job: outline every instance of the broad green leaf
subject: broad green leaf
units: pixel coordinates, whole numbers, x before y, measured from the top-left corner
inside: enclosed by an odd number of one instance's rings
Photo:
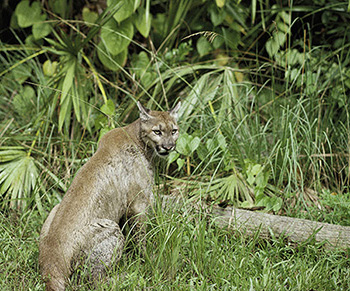
[[[120,23],[124,20],[130,17],[136,9],[137,4],[139,4],[139,1],[135,0],[107,0],[107,5],[110,6],[114,6],[118,4],[118,3],[122,3],[122,5],[120,9],[113,15],[114,19],[119,23]]]
[[[208,153],[208,151],[205,145],[203,144],[199,144],[198,149],[197,147],[196,152],[200,160],[203,161],[207,158],[209,157],[207,156],[211,154]]]
[[[85,6],[82,11],[82,17],[83,19],[86,23],[89,26],[94,23],[95,23],[98,18],[98,13],[94,11],[92,11],[87,7]]]
[[[198,147],[200,143],[200,138],[198,137],[194,137],[190,142],[188,145],[190,152],[190,153],[194,153],[194,152]]]
[[[50,34],[52,30],[52,28],[51,24],[43,22],[38,22],[34,24],[33,25],[32,29],[33,35],[36,41],[37,40],[43,38]]]
[[[30,5],[30,1],[29,0],[25,0],[20,2],[17,6],[15,10],[15,13],[17,17],[18,25],[23,28],[29,27],[33,25],[34,23],[39,22],[40,22],[46,19],[46,15],[41,15],[41,10],[40,3],[36,1],[34,2]]]
[[[207,11],[210,13],[210,17],[211,21],[215,27],[219,25],[225,20],[226,16],[226,11],[223,9],[218,9],[218,8],[214,6],[210,6],[209,10]]]
[[[224,28],[222,29],[223,33],[223,39],[225,40],[225,44],[230,48],[234,50],[237,49],[239,42],[240,44],[241,37],[241,33],[236,30],[232,29],[232,27],[230,28]]]
[[[184,134],[181,134],[177,141],[176,146],[177,151],[181,154],[185,155],[186,156],[190,155],[190,152],[188,147],[187,144],[191,141],[192,137],[186,133],[182,133]]]
[[[99,136],[98,141],[100,141],[100,140],[105,134],[111,130],[111,128],[107,127],[102,127],[99,133]]]
[[[139,77],[141,77],[147,70],[150,66],[150,60],[147,53],[144,51],[142,51],[138,54],[133,54],[132,57],[131,63],[132,65],[131,70]]]
[[[225,43],[225,39],[220,35],[217,35],[214,39],[212,45],[214,49],[218,49],[219,48]]]
[[[104,66],[113,71],[117,71],[121,69],[124,65],[126,61],[127,57],[127,49],[126,49],[115,56],[110,54],[106,49],[103,43],[101,41],[98,46],[97,54],[98,54],[99,59]]]
[[[13,76],[14,80],[15,80],[20,84],[21,84],[27,80],[28,78],[32,76],[32,67],[24,63],[14,68],[11,72],[11,73]]]
[[[180,154],[175,151],[174,151],[170,153],[167,160],[168,162],[168,164],[170,164],[179,158]]]
[[[212,46],[206,38],[207,37],[201,36],[198,40],[196,45],[197,49],[198,52],[200,56],[202,56],[206,55],[210,52],[212,51]]]
[[[103,113],[108,116],[113,116],[115,113],[115,106],[114,102],[110,99],[108,99],[106,104],[102,105],[101,109],[102,113]]]
[[[209,138],[206,143],[206,147],[209,153],[211,153],[214,149],[215,151],[216,146],[217,146],[215,141],[213,139]]]
[[[289,25],[283,22],[277,22],[277,27],[279,31],[284,33],[288,33],[289,29]]]
[[[102,28],[101,33],[101,39],[104,44],[111,55],[115,56],[127,49],[132,39],[134,32],[133,25],[130,19],[123,22],[119,25],[114,19],[110,19]]]
[[[145,38],[148,37],[150,31],[152,19],[152,15],[146,10],[142,7],[140,7],[137,11],[136,17],[135,18],[134,23],[137,29],[141,34],[141,35],[145,37]]]
[[[28,114],[33,107],[35,98],[35,92],[32,86],[26,85],[16,94],[13,100],[13,104],[17,113],[23,117],[28,117]]]
[[[48,1],[49,5],[53,11],[53,12],[58,14],[62,17],[65,17],[69,8],[69,7],[67,4],[67,0],[50,0]]]
[[[271,198],[265,195],[256,195],[255,199],[256,201],[256,205],[259,206],[266,206],[264,207],[269,208],[270,199]]]
[[[10,23],[10,27],[13,29],[19,29],[20,27],[18,23],[17,17],[16,13],[12,13]]]
[[[285,43],[286,37],[285,33],[279,31],[273,33],[272,38],[271,38],[265,43],[266,49],[270,57],[274,57],[279,50],[280,47]]]
[[[278,211],[282,208],[283,202],[282,198],[278,197],[274,197],[275,199],[273,200],[275,200],[273,205],[272,208],[276,213]]]
[[[152,32],[153,32],[157,35],[164,37],[166,29],[166,25],[163,24],[167,21],[167,19],[165,13],[157,13],[152,21]]]
[[[40,39],[36,40],[33,35],[34,34],[30,34],[25,40],[25,44],[30,47],[31,46],[42,46],[43,44],[43,39]]]
[[[274,40],[276,39],[272,38],[268,40],[265,45],[267,51],[270,57],[272,57],[277,53],[279,49],[279,44]]]
[[[275,32],[273,35],[274,38],[279,45],[280,46],[281,46],[285,43],[286,39],[286,34],[284,32],[278,31],[279,32]]]
[[[153,81],[157,78],[157,74],[153,71],[151,66],[150,61],[146,52],[142,51],[138,55],[134,54],[131,61],[132,67],[131,65],[132,70],[140,80],[143,86],[146,88],[150,85],[151,85]]]
[[[145,72],[142,76],[140,82],[141,80],[141,83],[146,89],[153,84],[157,77],[157,73],[153,72]]]
[[[220,8],[222,8],[225,4],[225,0],[216,0],[216,5]]]
[[[240,203],[240,207],[243,208],[251,208],[255,206],[255,204],[249,201],[242,201],[244,202]]]
[[[51,62],[51,60],[46,60],[43,65],[43,71],[46,76],[50,76],[50,77],[54,75],[57,69],[58,63],[57,61]]]
[[[187,156],[191,155],[198,147],[200,143],[200,138],[198,137],[193,137],[190,135],[186,133],[182,133],[184,134],[181,134],[177,142],[177,144],[176,148],[179,153],[184,155]]]
[[[278,13],[278,15],[284,23],[289,24],[291,20],[291,19],[290,15],[286,12],[284,11],[282,11]]]
[[[224,136],[222,135],[224,134],[218,134],[217,138],[218,142],[219,145],[222,150],[225,151],[227,148],[226,140]]]
[[[252,167],[251,168],[250,173],[255,176],[259,174],[259,173],[262,169],[262,166],[260,164],[256,164]]]
[[[180,158],[177,159],[178,170],[179,170],[184,166],[185,162],[185,160]]]
[[[253,185],[255,181],[255,177],[252,175],[248,175],[247,180],[248,183],[250,183],[248,184],[252,186]]]

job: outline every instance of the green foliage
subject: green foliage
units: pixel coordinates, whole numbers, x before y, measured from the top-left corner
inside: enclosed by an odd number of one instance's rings
[[[133,14],[138,6],[139,6],[140,2],[139,0],[134,0],[130,1],[124,0],[107,0],[107,5],[110,6],[116,5],[120,3],[120,8],[113,16],[114,19],[119,23],[128,18]]]
[[[278,13],[275,19],[276,27],[274,27],[272,32],[271,37],[266,43],[266,48],[268,55],[272,58],[280,51],[281,47],[283,47],[286,42],[288,33],[291,28],[291,19],[289,15],[284,11],[282,11]],[[272,7],[272,9],[273,9],[277,7]]]
[[[132,245],[131,237],[127,236],[127,248],[118,264],[110,268],[109,272],[110,279],[98,282],[97,290],[131,290],[135,289],[192,290],[229,289],[250,290],[284,290],[287,285],[289,290],[309,289],[326,290],[349,289],[350,262],[349,252],[336,250],[328,251],[323,250],[321,245],[309,244],[296,247],[286,244],[283,239],[272,239],[267,242],[254,237],[249,239],[242,233],[233,234],[212,224],[203,210],[193,214],[192,206],[188,205],[181,207],[174,205],[166,209],[156,208],[156,215],[147,221],[147,237],[145,250],[140,244]],[[4,262],[0,276],[0,287],[4,290],[43,290],[44,284],[38,273],[38,248],[37,239],[44,219],[35,211],[27,211],[18,218],[8,217],[0,213],[0,249],[0,261]],[[91,290],[91,285],[87,284],[84,274],[75,274],[68,289]],[[138,255],[142,248],[143,256]],[[79,275],[81,280],[76,284]]]
[[[65,156],[65,168],[78,167],[82,157],[67,162],[78,146],[88,156],[93,153],[96,143],[106,131],[133,120],[137,115],[134,110],[136,100],[148,100],[147,106],[154,108],[169,108],[179,97],[183,104],[180,110],[181,132],[176,152],[169,157],[168,169],[177,168],[173,174],[178,178],[186,175],[194,187],[192,193],[220,203],[234,204],[243,207],[264,206],[266,211],[280,212],[285,201],[309,188],[321,192],[326,188],[343,191],[349,180],[347,162],[349,131],[348,96],[350,85],[349,55],[347,51],[350,36],[340,19],[348,19],[346,3],[305,3],[303,7],[285,2],[279,4],[256,2],[246,3],[227,1],[107,1],[105,10],[96,4],[73,4],[69,1],[48,1],[43,8],[41,1],[21,0],[12,15],[12,29],[26,33],[24,37],[17,35],[20,47],[1,46],[1,93],[5,97],[0,103],[3,146],[23,146],[31,149],[30,159],[39,171],[48,166],[45,161],[54,149]],[[46,187],[58,187],[57,196],[64,187],[55,180],[60,175],[61,161],[45,172],[42,186],[45,199],[49,199]],[[28,198],[36,192],[32,185],[27,192]],[[22,134],[26,140],[12,137],[12,133]],[[94,140],[87,146],[85,139]],[[68,154],[66,144],[69,139]]]
[[[317,218],[328,223],[334,223],[343,225],[347,226],[350,225],[349,208],[350,210],[350,193],[338,193],[334,192],[330,193],[329,191],[324,191],[320,197],[320,204],[322,208],[323,206],[324,213],[320,213],[320,209],[316,210],[316,207],[313,208],[313,211],[317,212]]]
[[[52,27],[50,23],[45,22],[47,15],[43,13],[41,8],[39,2],[35,2],[31,3],[27,0],[24,0],[19,3],[16,8],[14,16],[19,27],[23,28],[32,27],[32,32],[35,40],[38,40],[50,34],[52,30]]]
[[[146,7],[140,7],[137,12],[134,23],[137,29],[141,34],[143,37],[147,38],[149,35],[151,27],[152,20],[152,16],[150,13],[150,0],[146,1]]]
[[[249,161],[245,161],[246,163],[246,169],[247,181],[250,186],[254,189],[255,205],[251,205],[248,201],[242,202],[241,207],[249,206],[247,207],[258,206],[263,206],[266,211],[271,211],[272,209],[275,213],[281,209],[283,201],[281,197],[278,197],[274,195],[271,197],[265,194],[267,189],[270,173],[263,168],[260,164],[253,164]]]
[[[130,20],[122,22],[121,24],[117,24],[119,23],[113,19],[110,19],[103,27],[101,31],[101,40],[105,45],[108,50],[112,55],[116,55],[120,53],[126,49],[129,45],[133,36],[134,31],[132,22]]]
[[[325,190],[316,197],[312,197],[316,202],[306,201],[301,201],[298,203],[305,203],[307,206],[307,211],[295,211],[301,206],[296,206],[295,203],[291,203],[291,205],[287,207],[287,213],[289,216],[301,218],[306,219],[310,219],[327,223],[343,225],[344,226],[349,226],[350,224],[349,210],[350,204],[350,193],[344,193],[330,192],[329,190]]]

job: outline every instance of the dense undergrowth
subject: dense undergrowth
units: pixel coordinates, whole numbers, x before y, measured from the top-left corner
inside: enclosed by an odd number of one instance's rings
[[[2,208],[24,210],[35,206],[44,216],[44,203],[52,204],[53,197],[62,197],[74,173],[95,150],[99,139],[106,131],[136,119],[135,101],[140,100],[155,109],[167,109],[178,100],[183,100],[180,115],[181,134],[176,152],[169,159],[168,173],[173,177],[185,179],[192,188],[192,195],[198,195],[216,203],[231,204],[247,208],[261,205],[267,211],[279,212],[289,205],[304,207],[320,198],[321,193],[330,192],[347,197],[349,178],[349,145],[350,119],[348,109],[348,95],[350,87],[349,53],[348,46],[349,34],[342,23],[348,18],[345,2],[334,2],[313,12],[311,6],[261,4],[259,10],[254,1],[248,7],[239,3],[220,1],[203,1],[201,8],[198,1],[142,2],[135,1],[132,7],[122,1],[103,1],[83,6],[62,0],[57,2],[49,1],[42,6],[37,2],[22,0],[13,9],[10,26],[3,34],[9,38],[1,41],[1,95],[0,106],[1,128],[0,160]],[[188,13],[195,8],[201,13],[192,19]],[[324,32],[320,27],[334,30]]]
[[[0,279],[3,290],[41,290],[43,285],[37,275],[37,240],[40,228],[49,210],[61,200],[75,173],[96,150],[99,138],[110,129],[127,124],[137,118],[136,101],[140,101],[152,109],[168,109],[179,100],[183,101],[179,120],[181,131],[176,152],[172,154],[156,180],[157,184],[177,185],[186,190],[186,195],[211,203],[249,208],[259,206],[268,212],[349,226],[350,130],[349,101],[350,78],[349,53],[350,40],[348,3],[340,1],[267,2],[211,1],[89,1],[85,3],[67,0],[31,1],[21,0],[2,7],[2,15],[9,11],[9,23],[1,29],[0,58],[0,172],[1,241]],[[283,240],[266,242],[227,232],[211,225],[205,214],[193,214],[185,209],[160,213],[150,221],[146,256],[140,258],[131,247],[111,274],[120,274],[122,280],[110,281],[112,289],[142,289],[149,287],[156,289],[246,289],[327,290],[348,289],[349,260],[347,252],[327,252],[317,245],[305,245],[295,248],[285,244]]]

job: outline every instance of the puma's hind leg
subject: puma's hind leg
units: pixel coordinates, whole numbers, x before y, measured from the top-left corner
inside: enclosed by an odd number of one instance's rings
[[[116,222],[106,219],[96,219],[88,226],[90,234],[88,235],[89,241],[86,242],[86,246],[83,251],[86,265],[88,268],[89,278],[98,279],[105,276],[106,270],[109,267],[120,260],[124,246],[125,240],[119,226]]]

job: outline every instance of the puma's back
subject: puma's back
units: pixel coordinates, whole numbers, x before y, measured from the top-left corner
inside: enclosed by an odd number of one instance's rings
[[[138,103],[140,118],[128,126],[112,130],[102,137],[97,151],[91,158],[77,173],[70,187],[61,202],[53,208],[43,226],[40,237],[39,256],[39,263],[42,275],[47,281],[47,290],[63,290],[74,266],[80,261],[81,257],[89,258],[92,276],[99,276],[113,261],[117,261],[121,255],[124,243],[124,237],[120,230],[119,222],[122,216],[135,217],[136,228],[142,229],[142,223],[145,218],[145,213],[152,203],[153,199],[152,189],[153,181],[153,172],[152,161],[155,156],[165,157],[175,148],[175,144],[178,137],[177,114],[180,104],[169,112],[150,111]]]

